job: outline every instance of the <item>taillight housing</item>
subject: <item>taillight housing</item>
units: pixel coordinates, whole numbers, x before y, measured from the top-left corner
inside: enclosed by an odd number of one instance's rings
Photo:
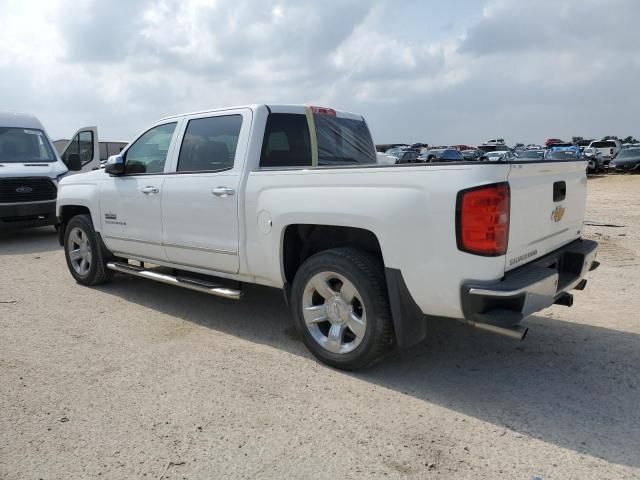
[[[457,196],[456,211],[456,237],[458,249],[465,252],[482,256],[500,256],[506,253],[508,245],[510,214],[510,188],[507,182],[476,187],[460,191]]]

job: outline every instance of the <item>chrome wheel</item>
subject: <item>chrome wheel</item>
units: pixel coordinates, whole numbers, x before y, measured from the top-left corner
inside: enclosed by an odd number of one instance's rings
[[[306,327],[315,341],[325,349],[332,353],[343,354],[351,352],[359,346],[364,337],[367,325],[365,308],[361,297],[354,285],[344,276],[334,272],[320,272],[312,277],[307,284],[302,297],[302,312]]]
[[[67,250],[71,266],[78,275],[85,276],[88,274],[91,267],[92,255],[89,239],[85,231],[78,227],[74,227],[69,234],[67,245]]]

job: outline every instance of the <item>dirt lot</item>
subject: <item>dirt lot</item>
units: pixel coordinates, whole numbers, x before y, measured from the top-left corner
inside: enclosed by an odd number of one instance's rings
[[[347,374],[316,364],[297,337],[279,291],[257,287],[248,288],[245,301],[237,303],[126,276],[99,288],[83,288],[72,282],[52,228],[0,235],[0,479],[151,478],[344,478],[581,479],[640,479],[640,176],[591,177],[586,235],[602,242],[600,269],[592,274],[587,290],[577,293],[574,308],[554,307],[526,321],[531,330],[524,344],[477,332],[449,322],[434,323],[427,341],[363,373]]]

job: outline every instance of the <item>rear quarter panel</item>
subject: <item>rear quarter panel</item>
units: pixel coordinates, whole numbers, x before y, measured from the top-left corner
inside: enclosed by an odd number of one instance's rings
[[[461,252],[457,249],[455,234],[455,212],[457,191],[474,186],[506,181],[510,165],[479,165],[433,165],[427,166],[292,170],[263,170],[250,173],[246,186],[245,215],[247,272],[260,283],[281,287],[284,283],[281,254],[284,230],[290,224],[312,224],[356,227],[372,231],[379,241],[386,267],[400,269],[411,294],[424,313],[428,314],[461,318],[460,287],[465,280],[496,280],[504,275],[504,257],[480,257]]]

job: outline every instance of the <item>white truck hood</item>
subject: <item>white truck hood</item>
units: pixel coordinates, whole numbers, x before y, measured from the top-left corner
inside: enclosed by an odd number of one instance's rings
[[[68,170],[62,162],[57,161],[46,163],[42,162],[36,163],[13,163],[15,162],[0,163],[0,178],[15,177],[41,177],[45,176],[53,179],[67,172]]]
[[[88,172],[66,176],[61,180],[60,185],[81,184],[91,181],[103,179],[108,176],[103,169],[96,169]]]

